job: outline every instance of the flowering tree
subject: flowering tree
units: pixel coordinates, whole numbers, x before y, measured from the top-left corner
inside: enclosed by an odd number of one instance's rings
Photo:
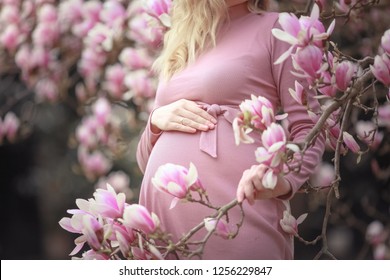
[[[0,143],[13,143],[27,136],[33,125],[27,111],[16,112],[12,110],[32,94],[35,104],[62,102],[72,104],[81,118],[71,138],[77,151],[79,171],[98,187],[92,200],[76,199],[77,209],[68,211],[73,217],[61,219],[60,225],[67,230],[80,235],[75,241],[76,246],[71,255],[76,255],[86,243],[91,249],[82,254],[83,259],[111,259],[120,258],[137,259],[164,258],[170,254],[180,257],[200,257],[210,236],[215,233],[223,238],[235,238],[245,218],[235,226],[228,223],[226,218],[230,209],[241,205],[233,198],[231,203],[221,206],[214,206],[194,166],[186,167],[169,164],[160,167],[153,181],[155,187],[173,197],[171,208],[181,199],[215,209],[215,214],[204,219],[175,244],[170,240],[168,233],[161,231],[158,217],[142,206],[128,202],[118,181],[129,181],[125,173],[111,172],[116,157],[122,152],[123,129],[119,120],[123,107],[127,108],[128,124],[142,120],[149,109],[155,90],[156,78],[150,68],[154,58],[158,53],[163,34],[169,27],[170,0],[128,1],[124,0],[94,1],[73,0],[59,1],[43,0],[35,1],[2,0],[0,4],[0,74],[17,73],[26,86],[26,90],[0,97],[3,104],[0,108]],[[233,123],[237,144],[253,142],[250,132],[260,133],[264,145],[253,152],[264,169],[263,186],[274,189],[278,173],[298,172],[300,166],[296,159],[303,155],[319,134],[325,133],[331,161],[320,164],[318,174],[301,189],[319,196],[326,195],[321,233],[310,242],[302,238],[297,228],[306,218],[306,213],[295,219],[288,206],[280,222],[281,228],[306,244],[321,244],[316,258],[323,256],[335,257],[329,248],[328,228],[332,208],[342,196],[342,180],[341,167],[343,156],[356,155],[356,165],[369,153],[382,151],[388,148],[390,111],[390,31],[385,25],[373,53],[366,52],[355,57],[332,40],[341,24],[359,25],[363,17],[377,5],[389,6],[387,1],[291,1],[298,6],[302,2],[302,10],[297,9],[292,13],[282,13],[279,18],[281,29],[272,29],[273,36],[292,45],[275,63],[280,63],[286,59],[292,59],[297,80],[294,88],[290,89],[291,97],[307,108],[309,117],[317,124],[301,143],[289,143],[283,127],[284,114],[277,113],[268,100],[254,96],[240,105],[241,112]],[[375,214],[375,206],[370,206],[373,213],[370,226],[362,226],[375,258],[390,258],[388,217]],[[390,171],[374,157],[371,164],[373,173],[380,179],[389,181]],[[320,101],[321,108],[309,108],[307,100],[309,93]],[[208,232],[203,240],[193,240],[194,233],[205,227]],[[188,245],[197,247],[189,252]],[[281,0],[280,9],[284,7]]]

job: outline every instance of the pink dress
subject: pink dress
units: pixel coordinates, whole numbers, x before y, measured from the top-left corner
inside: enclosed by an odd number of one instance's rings
[[[178,164],[188,168],[191,161],[197,167],[200,179],[205,187],[212,203],[219,206],[226,204],[235,198],[237,186],[243,172],[256,163],[254,152],[261,143],[257,138],[255,143],[235,145],[231,121],[238,112],[238,106],[245,99],[250,99],[250,94],[261,95],[269,99],[276,107],[288,114],[288,130],[291,140],[302,140],[313,125],[305,108],[297,103],[290,95],[288,89],[294,87],[295,78],[291,74],[291,58],[279,66],[272,63],[289,47],[272,36],[271,29],[278,26],[278,13],[253,14],[249,12],[245,15],[231,20],[220,32],[216,47],[202,54],[199,59],[165,83],[161,82],[157,91],[155,107],[159,107],[180,99],[189,99],[206,105],[208,112],[216,117],[218,122],[214,130],[192,134],[177,132],[152,133],[148,124],[141,137],[137,153],[138,163],[144,174],[140,195],[140,203],[159,216],[163,229],[170,233],[175,241],[214,211],[200,205],[191,203],[178,203],[173,209],[169,209],[172,199],[170,195],[159,191],[152,185],[151,180],[159,166],[168,163]],[[232,240],[226,240],[214,235],[205,248],[203,259],[293,259],[293,239],[281,229],[279,222],[286,207],[280,199],[259,200],[252,206],[244,201],[245,220],[238,236]],[[324,140],[321,136],[306,154],[299,174],[289,174],[284,177],[290,182],[294,192],[307,180],[310,174],[321,159],[324,147]],[[232,226],[239,220],[241,214],[237,206],[229,216]]]

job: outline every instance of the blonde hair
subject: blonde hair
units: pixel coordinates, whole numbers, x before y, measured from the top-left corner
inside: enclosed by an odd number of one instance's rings
[[[216,44],[216,36],[221,24],[228,19],[228,10],[225,0],[174,0],[171,12],[171,27],[164,37],[164,48],[154,64],[153,68],[164,78],[169,79],[174,74],[185,68],[188,64],[194,61],[198,55],[208,47],[214,47]],[[248,9],[254,13],[258,13],[267,9],[268,5],[268,0],[248,0]]]

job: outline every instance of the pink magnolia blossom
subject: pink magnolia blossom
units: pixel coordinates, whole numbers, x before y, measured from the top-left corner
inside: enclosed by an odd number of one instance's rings
[[[40,23],[51,24],[56,24],[56,23],[58,19],[58,14],[57,10],[55,6],[51,4],[45,4],[39,8],[38,13],[38,20]]]
[[[92,109],[94,114],[96,118],[96,119],[100,125],[104,125],[108,123],[112,109],[110,102],[105,98],[103,97],[101,97],[93,104]]]
[[[144,68],[149,68],[152,64],[152,59],[150,55],[148,53],[146,49],[137,48],[125,47],[121,52],[119,56],[119,61],[124,65],[130,70],[136,70]]]
[[[49,24],[44,22],[40,22],[34,30],[32,36],[34,44],[41,46],[50,47],[54,46],[60,37],[60,30],[58,24],[54,23]]]
[[[110,169],[112,165],[112,163],[107,157],[103,155],[103,153],[99,151],[95,151],[91,153],[86,152],[83,148],[79,148],[78,157],[79,157],[79,161],[81,164],[88,177],[93,178],[101,176],[107,173]]]
[[[160,21],[153,17],[145,13],[140,13],[142,14],[138,14],[129,21],[129,32],[128,36],[132,39],[138,42],[143,45],[145,45],[154,49],[161,47],[161,46],[166,28],[160,24]]]
[[[101,20],[109,27],[112,28],[118,28],[122,27],[122,26],[125,21],[127,16],[126,11],[124,7],[119,1],[115,0],[104,1],[102,12],[101,10],[100,16]]]
[[[79,63],[79,70],[83,76],[88,77],[90,76],[93,77],[98,74],[95,73],[100,73],[102,69],[102,67],[106,61],[107,57],[104,53],[95,49],[89,47],[83,50],[81,59]]]
[[[161,191],[169,194],[173,196],[174,198],[171,204],[171,209],[175,206],[180,199],[185,199],[189,191],[199,186],[198,172],[194,164],[190,162],[190,168],[188,169],[182,166],[168,163],[159,167],[155,175],[152,179],[152,183],[157,189]]]
[[[97,23],[91,29],[88,33],[87,36],[84,41],[87,46],[94,49],[107,51],[111,51],[113,46],[114,34],[114,30],[105,25],[101,23]]]
[[[285,132],[282,126],[276,123],[272,123],[263,133],[261,138],[263,146],[270,152],[273,153],[282,150],[284,150],[286,143],[287,140]]]
[[[295,74],[295,75],[310,79],[312,81],[319,77],[322,64],[323,53],[321,49],[313,45],[309,45],[297,51],[292,57],[294,65],[294,68],[298,70],[303,72],[303,75]]]
[[[4,7],[3,5],[0,11],[0,23],[14,24],[17,25],[21,22],[20,10],[17,5],[5,5]]]
[[[298,81],[295,81],[295,90],[294,90],[290,88],[289,90],[290,94],[293,98],[295,100],[300,104],[302,105],[306,105],[307,101],[306,98],[307,98],[305,89],[304,88]]]
[[[310,177],[310,181],[313,186],[318,187],[323,187],[330,186],[335,179],[336,177],[334,167],[332,164],[325,162],[321,162],[316,168],[314,172]]]
[[[129,90],[130,95],[126,98],[135,97],[150,97],[154,96],[155,92],[155,84],[153,79],[150,75],[149,71],[145,69],[140,70],[127,72],[124,83]]]
[[[376,149],[380,144],[383,138],[384,137],[383,132],[379,131],[378,130],[375,124],[371,121],[358,121],[355,125],[355,129],[358,136],[358,137],[368,145],[370,145],[372,149]]]
[[[58,83],[56,83],[53,79],[47,78],[45,79],[40,79],[37,83],[35,87],[35,91],[36,95],[38,101],[47,101],[54,102],[58,100],[60,96],[59,97],[59,92]]]
[[[147,234],[153,233],[159,226],[160,223],[158,217],[154,213],[150,213],[144,206],[136,204],[126,205],[123,216],[123,223],[126,227],[140,230]]]
[[[111,185],[116,192],[121,192],[125,194],[127,199],[132,199],[134,196],[134,194],[130,187],[130,179],[128,175],[125,172],[121,171],[115,171],[117,172],[112,172],[106,177],[101,177],[95,186],[95,189],[100,189],[98,188],[105,189],[107,185],[107,184]]]
[[[380,244],[384,242],[388,236],[388,232],[386,230],[384,226],[380,221],[376,220],[369,224],[366,230],[366,239],[370,244],[375,246]]]
[[[336,83],[337,86],[339,90],[344,91],[348,88],[351,83],[351,81],[357,69],[357,65],[349,61],[344,61],[336,65],[335,75]]]
[[[114,224],[113,229],[113,235],[111,239],[118,242],[119,247],[123,255],[123,256],[127,257],[128,256],[130,251],[131,251],[131,244],[135,239],[135,235],[132,229],[128,230],[124,225],[116,224]]]
[[[275,28],[272,31],[273,36],[280,40],[288,43],[292,45],[289,49],[276,60],[275,64],[281,63],[289,57],[297,47],[304,47],[312,43],[318,47],[323,47],[323,40],[327,39],[333,31],[335,23],[335,21],[333,21],[326,32],[324,26],[319,20],[320,11],[318,5],[314,4],[310,17],[302,16],[298,19],[293,13],[281,13],[279,17],[279,22],[283,30]]]
[[[335,97],[335,96],[337,92],[337,87],[333,80],[332,76],[331,75],[328,71],[322,71],[321,74],[321,79],[323,83],[323,85],[321,85],[318,87],[318,91],[324,95],[330,97]]]
[[[291,214],[289,211],[285,210],[283,213],[283,217],[280,221],[280,225],[285,232],[292,235],[297,236],[298,234],[298,225],[302,223],[306,218],[308,214],[307,213],[303,214],[296,219]]]
[[[164,14],[168,14],[172,5],[172,0],[147,0],[145,4],[145,8],[148,13],[157,17],[157,18],[162,15]]]
[[[244,100],[239,106],[241,110],[244,115],[244,121],[248,120],[253,127],[262,131],[266,129],[271,123],[275,121],[274,110],[272,103],[267,99],[261,96],[256,97],[253,93],[251,96],[251,100]]]
[[[384,260],[389,259],[390,255],[390,250],[388,246],[386,244],[382,243],[375,246],[374,245],[373,252],[373,258],[376,260]]]
[[[381,45],[382,47],[389,56],[390,56],[390,29],[388,29],[384,34],[381,39]]]
[[[82,254],[82,260],[109,260],[110,258],[110,256],[101,252],[97,252],[93,250],[88,250]],[[71,259],[78,260],[78,258],[74,257]]]
[[[235,118],[232,123],[232,126],[234,134],[235,140],[235,144],[238,145],[241,143],[247,143],[245,144],[254,143],[254,139],[253,138],[249,136],[249,133],[253,131],[253,129],[246,127],[245,127],[243,119],[243,114],[240,118],[240,116]]]
[[[85,18],[91,20],[94,22],[98,22],[100,19],[100,14],[103,8],[103,3],[102,5],[101,1],[95,0],[91,0],[93,1],[84,1],[82,9],[84,19]]]
[[[145,10],[147,13],[160,20],[163,25],[167,27],[170,27],[171,23],[170,22],[170,17],[169,15],[172,4],[172,0],[149,0],[143,5],[145,6]]]
[[[375,77],[386,86],[390,88],[390,59],[388,55],[384,53],[382,56],[377,55],[374,61],[374,65],[370,65],[370,67]]]
[[[97,189],[93,195],[95,199],[95,203],[91,203],[91,211],[97,215],[101,215],[102,217],[115,219],[122,217],[124,211],[126,198],[124,193],[116,193],[112,186],[107,185],[107,189]]]
[[[5,116],[3,122],[0,117],[0,141],[1,143],[3,137],[7,138],[9,142],[14,142],[16,138],[20,125],[20,121],[18,117],[12,112],[8,112]]]
[[[95,134],[87,125],[83,124],[82,124],[78,126],[76,130],[76,136],[77,140],[80,144],[86,148],[94,148],[97,146],[98,142],[98,140]]]
[[[79,23],[82,22],[83,18],[83,13],[82,9],[83,5],[83,0],[70,0],[66,1],[61,1],[61,2],[58,7],[58,13],[59,21],[64,28],[69,28],[74,25]]]
[[[90,247],[96,251],[100,251],[99,250],[104,239],[104,232],[103,225],[101,220],[98,220],[94,217],[90,215],[84,215],[82,219],[83,227],[82,232],[86,239],[86,241]]]
[[[378,124],[379,126],[383,126],[389,128],[390,128],[390,102],[388,102],[383,105],[378,107]]]
[[[272,168],[268,168],[266,172],[264,174],[262,180],[262,185],[267,189],[274,189],[276,186],[278,178],[277,175],[279,174],[279,170],[277,169]]]
[[[108,92],[111,96],[117,99],[122,99],[123,94],[125,90],[125,86],[124,83],[126,75],[126,71],[125,69],[121,64],[117,63],[118,64],[112,65],[107,67],[105,75],[104,87]]]
[[[7,49],[12,52],[16,50],[17,46],[22,42],[24,36],[23,35],[20,30],[18,26],[14,24],[9,24],[5,29],[1,35],[0,33],[0,44],[4,46]]]
[[[234,234],[232,230],[229,226],[227,222],[223,219],[209,218],[205,218],[204,220],[204,224],[207,231],[210,232],[214,230],[214,234],[215,234],[225,239],[229,239],[233,237],[231,236]]]
[[[353,137],[353,136],[348,133],[349,132],[344,131],[343,134],[343,141],[346,145],[352,152],[357,153],[360,151],[360,148],[356,141]]]

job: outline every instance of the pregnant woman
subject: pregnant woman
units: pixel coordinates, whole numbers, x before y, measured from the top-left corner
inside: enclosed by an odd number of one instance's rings
[[[283,231],[279,224],[286,207],[282,201],[290,199],[308,178],[322,157],[324,146],[324,139],[321,135],[304,156],[300,172],[279,176],[275,190],[264,189],[259,178],[261,169],[256,162],[254,152],[262,144],[259,136],[253,144],[236,146],[231,122],[239,111],[239,104],[245,99],[250,99],[251,94],[265,97],[278,109],[288,114],[288,134],[291,141],[301,141],[313,126],[305,107],[297,103],[290,95],[288,89],[294,87],[295,77],[291,75],[292,65],[291,58],[275,66],[274,61],[290,47],[273,37],[270,30],[278,26],[278,13],[267,12],[267,0],[173,0],[171,29],[165,34],[164,48],[155,65],[160,77],[154,108],[139,142],[137,154],[138,164],[144,175],[139,202],[160,217],[162,229],[172,234],[172,240],[176,241],[213,211],[196,203],[179,203],[170,210],[172,197],[157,190],[152,184],[151,180],[160,166],[170,162],[188,168],[191,161],[197,168],[199,177],[203,184],[213,205],[223,205],[236,198],[244,202],[245,220],[238,236],[232,241],[213,236],[204,249],[203,259],[293,259],[293,238]],[[229,215],[232,224],[240,219],[240,209],[236,206]],[[313,100],[310,106],[316,107]]]

